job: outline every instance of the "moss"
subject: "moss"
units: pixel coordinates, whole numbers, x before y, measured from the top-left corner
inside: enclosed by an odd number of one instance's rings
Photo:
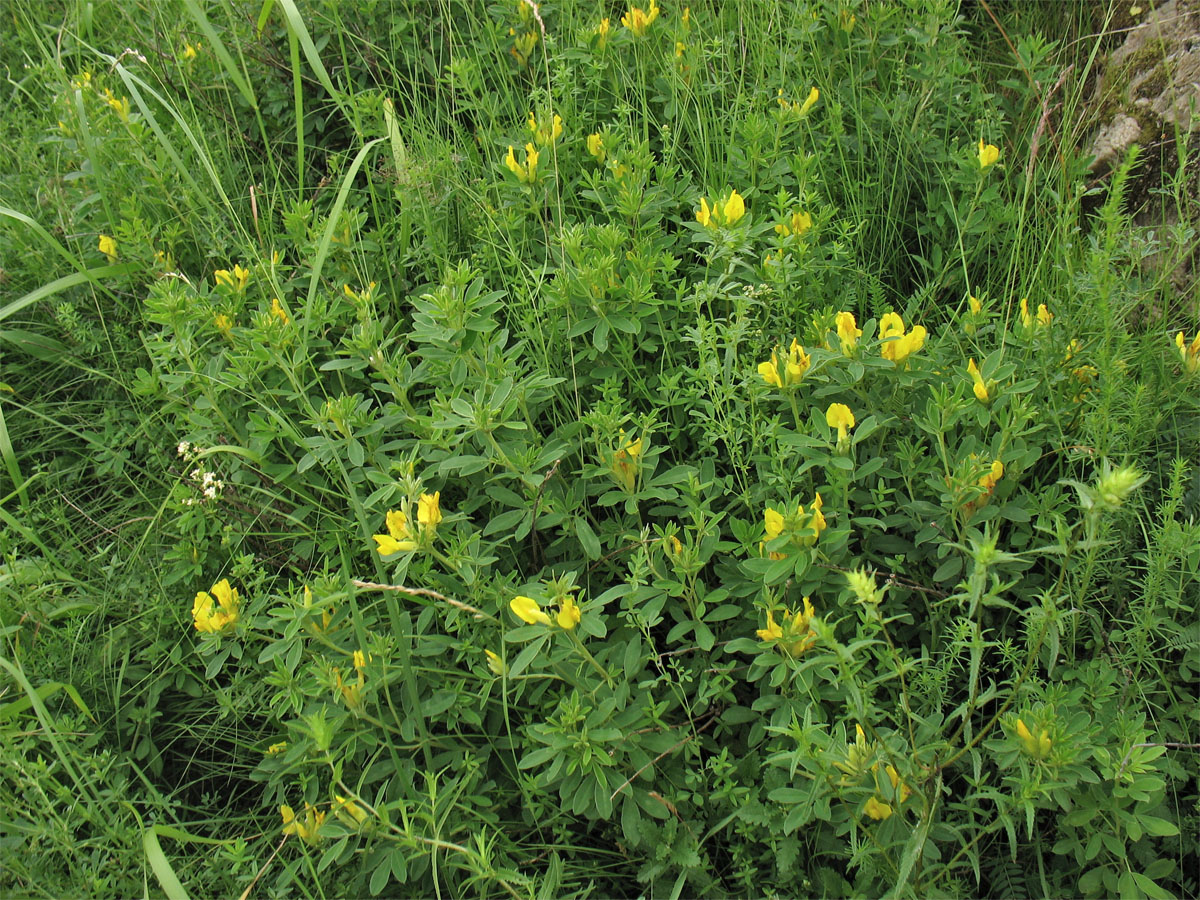
[[[1136,98],[1130,96],[1130,85],[1140,75],[1151,71],[1138,85],[1137,95],[1141,97],[1154,97],[1168,86],[1169,80],[1163,64],[1167,51],[1166,43],[1159,37],[1149,40],[1113,71],[1107,72],[1103,77],[1095,110],[1096,121],[1106,124],[1112,122],[1119,113],[1123,113],[1137,120],[1145,135],[1160,130],[1161,124],[1150,110],[1132,103]]]
[[[1137,84],[1137,95],[1141,98],[1157,98],[1169,85],[1170,81],[1162,63],[1159,63],[1154,71]]]

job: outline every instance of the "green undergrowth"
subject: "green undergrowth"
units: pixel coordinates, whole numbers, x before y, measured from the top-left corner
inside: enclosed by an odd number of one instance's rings
[[[0,553],[1,890],[15,896],[1195,896],[1200,582],[1200,309],[1171,276],[1195,254],[1194,201],[1177,189],[1169,226],[1133,227],[1139,150],[1099,179],[1077,132],[1113,14],[1079,9],[1063,27],[1036,4],[753,2],[634,7],[589,3],[110,3],[58,7],[13,0],[0,25],[9,99],[0,134],[10,173],[0,186]]]

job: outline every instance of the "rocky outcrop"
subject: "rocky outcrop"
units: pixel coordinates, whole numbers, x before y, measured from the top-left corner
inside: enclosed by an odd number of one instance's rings
[[[1200,166],[1195,162],[1200,151],[1200,0],[1172,0],[1141,11],[1136,3],[1128,11],[1139,16],[1120,45],[1103,61],[1087,115],[1099,124],[1090,147],[1092,171],[1100,178],[1119,163],[1135,142],[1145,150],[1131,179],[1127,198],[1135,223],[1155,239],[1158,250],[1143,260],[1143,267],[1168,276],[1182,298],[1194,292],[1200,275],[1193,231],[1180,227],[1179,204],[1160,189],[1171,182],[1193,206],[1200,197]],[[1172,181],[1179,173],[1178,141],[1185,143],[1189,165],[1181,181]]]

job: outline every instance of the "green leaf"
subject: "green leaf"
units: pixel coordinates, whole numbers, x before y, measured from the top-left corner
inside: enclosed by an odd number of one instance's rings
[[[1171,900],[1175,895],[1164,889],[1150,878],[1143,874],[1135,871],[1131,872],[1133,879],[1142,892],[1154,900]]]
[[[916,862],[920,857],[923,851],[924,844],[927,838],[931,822],[930,816],[926,815],[921,819],[906,845],[896,883],[892,891],[893,895],[899,896],[906,885]]]
[[[144,829],[143,834],[143,848],[147,859],[168,900],[189,900],[189,896],[176,875],[173,868],[163,852],[154,829]]]
[[[1177,826],[1165,819],[1150,815],[1138,814],[1136,818],[1145,830],[1147,834],[1157,837],[1177,836],[1180,832]]]
[[[576,534],[584,551],[588,558],[594,560],[600,558],[602,551],[601,542],[585,518],[577,515],[574,519]]]

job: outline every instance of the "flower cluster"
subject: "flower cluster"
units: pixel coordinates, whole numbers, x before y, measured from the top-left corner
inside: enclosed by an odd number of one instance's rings
[[[621,19],[621,24],[630,31],[636,37],[644,37],[650,26],[658,17],[660,13],[656,0],[650,0],[649,7],[645,10],[632,5],[629,10]]]
[[[856,347],[858,340],[862,333],[861,329],[857,327],[855,316],[847,311],[841,311],[836,314],[835,321],[836,332],[839,340],[841,352],[846,356],[851,356]],[[832,352],[834,348],[827,340],[826,349]]]
[[[777,623],[771,610],[767,611],[767,627],[755,632],[760,641],[770,643],[790,658],[797,658],[816,643],[817,636],[810,625],[816,613],[809,597],[805,596],[802,601],[803,605],[801,610],[784,610],[781,615],[782,623]]]
[[[604,17],[594,31],[596,46],[597,49],[603,51],[606,47],[611,31],[610,18]]]
[[[509,145],[505,161],[505,165],[517,178],[521,184],[531,184],[535,182],[537,177],[538,152],[532,143],[526,143],[525,148],[525,163],[517,163],[513,146]]]
[[[811,229],[813,223],[811,215],[804,211],[793,211],[786,220],[774,226],[774,231],[782,237],[786,238],[794,235],[798,237],[804,234]]]
[[[891,785],[892,792],[899,804],[903,804],[912,793],[912,789],[901,781],[900,775],[893,765],[889,764],[884,769]],[[864,812],[871,818],[878,821],[887,819],[893,812],[893,806],[877,795],[873,795],[864,806]],[[878,762],[871,767],[873,772],[878,772]]]
[[[1180,330],[1175,337],[1175,344],[1179,353],[1185,372],[1189,375],[1193,375],[1200,371],[1200,330],[1190,344],[1185,343],[1184,333]]]
[[[271,308],[269,313],[272,320],[283,326],[289,325],[291,321],[289,315],[282,305],[279,298],[273,298]]]
[[[437,527],[444,517],[440,509],[440,490],[431,494],[422,493],[418,501],[417,522],[421,535],[414,534],[410,526],[408,514],[402,510],[389,510],[385,517],[387,533],[372,535],[377,545],[376,550],[382,556],[388,556],[395,553],[416,550],[419,544],[418,537],[425,537],[431,540],[436,536]]]
[[[630,494],[635,490],[639,468],[638,460],[643,450],[643,442],[642,438],[627,441],[623,429],[619,432],[621,444],[620,448],[614,452],[610,466],[610,472],[617,483]]]
[[[990,402],[991,396],[989,386],[984,380],[974,358],[970,358],[968,364],[968,373],[972,380],[973,384],[973,391],[976,398],[982,403],[986,405]]]
[[[535,143],[539,146],[543,147],[554,144],[563,133],[563,125],[561,116],[555,114],[550,122],[539,122],[532,110],[528,115],[528,127]]]
[[[226,578],[211,587],[211,593],[202,591],[197,593],[193,601],[192,615],[195,628],[200,632],[216,634],[223,633],[234,627],[240,618],[240,602],[237,590],[232,588]]]
[[[706,198],[702,197],[700,201],[700,209],[695,212],[696,219],[703,227],[731,226],[741,219],[745,214],[746,210],[743,197],[734,189],[724,201],[715,201],[710,209]]]
[[[362,707],[362,695],[365,684],[365,667],[370,658],[361,650],[355,650],[352,655],[352,664],[356,674],[355,680],[351,681],[343,679],[340,669],[336,666],[332,670],[335,688],[346,704],[349,709],[356,711]]]
[[[786,535],[793,546],[804,548],[811,547],[817,543],[821,533],[828,525],[822,512],[823,502],[820,494],[816,493],[808,511],[800,503],[792,512],[781,512],[769,506],[764,511],[764,538],[760,545],[760,552],[766,550],[768,544],[780,537]],[[782,559],[784,554],[773,551],[768,554],[770,559]]]
[[[1039,304],[1035,316],[1029,312],[1028,298],[1021,298],[1020,303],[1020,321],[1022,329],[1028,333],[1033,331],[1035,327],[1044,328],[1050,325],[1054,317],[1049,311],[1047,305],[1043,303]]]
[[[528,66],[528,60],[539,40],[539,33],[535,30],[522,33],[518,35],[515,30],[510,28],[509,34],[514,40],[513,45],[510,49],[510,53],[522,68]]]
[[[250,272],[239,264],[236,264],[232,270],[219,269],[214,272],[214,279],[217,286],[226,288],[237,293],[243,293],[249,281]]]
[[[510,609],[518,618],[528,624],[550,626],[552,621],[549,615],[544,612],[536,599],[526,596],[516,596],[510,603]],[[573,596],[565,593],[561,598],[555,620],[560,628],[569,631],[574,629],[580,622],[582,618],[581,610]],[[496,655],[489,652],[489,665]]]
[[[804,102],[785,100],[783,88],[778,89],[777,101],[782,116],[787,119],[798,120],[805,118],[819,99],[819,90],[812,86]]]
[[[1044,727],[1039,730],[1036,736],[1031,732],[1022,719],[1018,718],[1016,722],[1016,733],[1024,751],[1035,760],[1045,760],[1049,755],[1052,748],[1052,742],[1049,736],[1049,730]]]
[[[288,835],[296,835],[309,845],[314,846],[320,842],[319,832],[327,813],[306,802],[303,817],[297,817],[291,807],[285,804],[279,807],[283,822],[283,834]]]
[[[923,326],[917,325],[906,333],[902,318],[894,312],[890,312],[881,317],[879,335],[882,342],[880,350],[882,357],[892,361],[898,365],[904,364],[910,355],[920,350],[924,344],[928,332]]]
[[[811,365],[811,358],[794,338],[780,368],[778,348],[772,351],[771,360],[759,364],[758,373],[763,377],[767,384],[782,388],[790,388],[798,386]]]

